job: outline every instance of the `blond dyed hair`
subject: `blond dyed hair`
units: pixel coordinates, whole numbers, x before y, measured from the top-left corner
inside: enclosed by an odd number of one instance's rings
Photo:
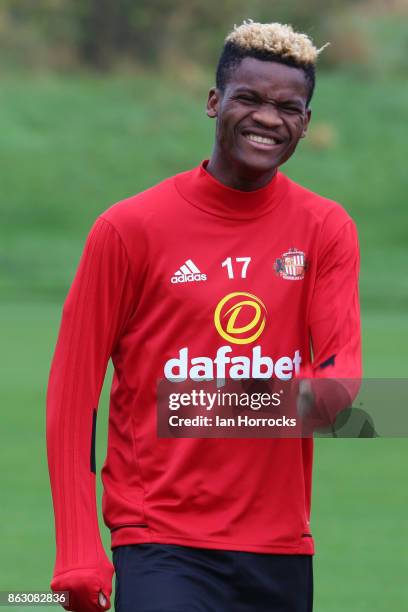
[[[278,23],[258,23],[249,19],[233,29],[227,36],[225,40],[225,44],[230,43],[244,51],[251,50],[270,53],[282,58],[292,60],[300,65],[308,66],[316,64],[319,54],[328,46],[329,42],[319,49],[314,44],[311,38],[307,34],[296,32],[291,25],[286,25]]]

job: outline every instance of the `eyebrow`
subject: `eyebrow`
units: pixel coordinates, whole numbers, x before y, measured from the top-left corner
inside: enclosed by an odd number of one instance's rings
[[[258,92],[249,88],[241,86],[236,89],[234,93],[247,93],[260,97],[262,97]]]
[[[255,90],[252,89],[244,86],[240,86],[235,90],[234,94],[236,95],[240,93],[244,93],[252,95],[258,98],[264,98],[264,96]],[[279,102],[282,104],[296,104],[302,106],[303,106],[303,100],[302,100],[298,97],[294,98],[292,98],[284,99]]]

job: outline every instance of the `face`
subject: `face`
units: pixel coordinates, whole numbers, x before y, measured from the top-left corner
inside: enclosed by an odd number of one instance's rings
[[[207,116],[217,119],[215,154],[226,163],[240,168],[247,174],[262,174],[272,172],[292,156],[300,138],[305,136],[312,112],[307,107],[308,88],[304,72],[300,69],[273,62],[263,61],[248,57],[243,59],[239,65],[233,72],[223,93],[216,89],[210,89],[207,107]]]

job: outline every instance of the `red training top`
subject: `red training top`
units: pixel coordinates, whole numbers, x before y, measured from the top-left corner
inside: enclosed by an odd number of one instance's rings
[[[178,375],[189,378],[200,370],[239,379],[245,365],[269,355],[274,365],[270,375],[287,381],[305,367],[318,376],[321,364],[330,366],[331,376],[357,378],[361,375],[358,287],[358,241],[354,223],[340,205],[304,189],[279,172],[266,187],[248,193],[226,187],[206,172],[206,161],[197,168],[168,179],[146,191],[112,206],[97,219],[89,234],[75,279],[66,299],[47,394],[47,446],[55,516],[57,551],[54,578],[80,569],[91,570],[107,560],[99,536],[95,495],[95,469],[91,459],[93,427],[108,360],[112,358],[114,369],[110,406],[108,451],[103,470],[103,517],[112,534],[112,546],[151,542],[265,553],[314,554],[309,524],[310,516],[313,441],[309,439],[158,439],[156,431],[156,380]],[[245,319],[251,307],[257,321]]]

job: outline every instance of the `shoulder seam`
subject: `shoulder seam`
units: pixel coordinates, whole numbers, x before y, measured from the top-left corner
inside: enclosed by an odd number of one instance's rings
[[[346,226],[351,224],[355,226],[353,219],[349,217],[349,218],[345,220],[341,226],[338,229],[334,235],[326,245],[325,244],[325,249],[330,247],[337,239],[339,235],[344,229]],[[322,224],[321,232],[323,232],[325,225],[326,221],[325,219],[325,223]]]
[[[136,280],[135,275],[130,257],[127,248],[121,235],[117,228],[110,221],[103,217],[104,212],[96,219],[105,223],[112,229],[119,239],[120,242],[124,250],[128,262],[129,268],[131,271],[131,275],[135,284],[134,286],[136,286]]]

